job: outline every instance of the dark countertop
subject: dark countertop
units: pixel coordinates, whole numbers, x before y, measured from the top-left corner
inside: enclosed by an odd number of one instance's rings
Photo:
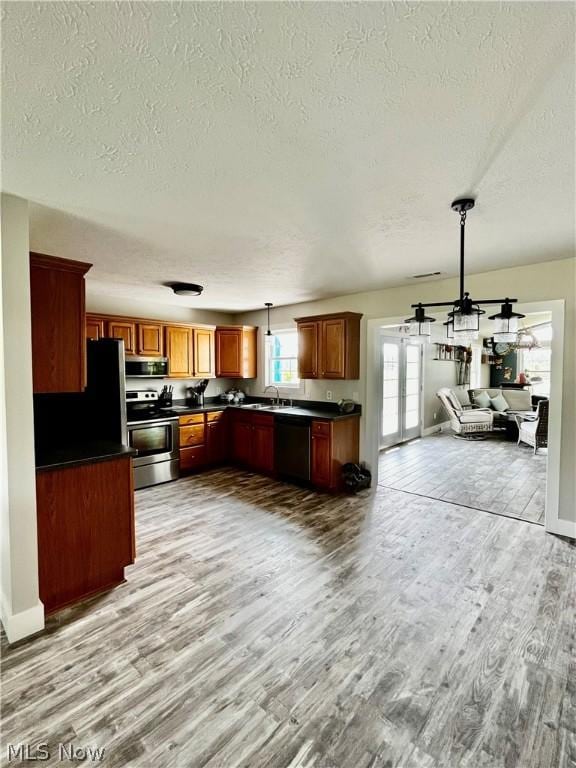
[[[77,444],[66,447],[57,447],[40,451],[36,455],[36,471],[46,471],[67,468],[133,456],[137,453],[134,449],[118,443],[103,441],[92,441],[81,444]]]
[[[173,408],[167,410],[178,415],[185,415],[218,411],[229,409],[245,410],[257,413],[273,414],[274,415],[306,417],[316,419],[339,420],[361,416],[360,410],[350,413],[342,413],[336,408],[323,408],[315,403],[309,408],[298,405],[295,406],[271,410],[263,409],[255,409],[241,405],[231,404],[222,402],[218,403],[211,402],[202,407],[195,406],[185,407],[178,406],[176,410]]]

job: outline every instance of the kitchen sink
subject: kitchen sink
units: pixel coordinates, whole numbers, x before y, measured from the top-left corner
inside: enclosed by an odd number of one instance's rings
[[[271,411],[271,410],[288,409],[293,406],[283,405],[278,405],[262,403],[252,403],[241,406],[246,409],[262,410],[266,410]]]

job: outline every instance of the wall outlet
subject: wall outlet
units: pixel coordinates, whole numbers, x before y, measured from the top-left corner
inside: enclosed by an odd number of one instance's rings
[[[333,395],[332,391],[328,390],[326,392],[326,400],[330,401],[333,399]]]

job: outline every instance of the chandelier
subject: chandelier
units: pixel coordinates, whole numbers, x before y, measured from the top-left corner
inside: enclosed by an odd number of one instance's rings
[[[517,302],[517,299],[506,298],[502,299],[473,299],[465,289],[465,229],[467,212],[475,206],[475,200],[471,198],[463,198],[453,201],[451,208],[460,215],[460,241],[459,298],[452,301],[446,301],[426,303],[421,302],[410,305],[415,311],[413,316],[405,321],[409,326],[409,335],[416,340],[429,341],[431,334],[431,323],[435,322],[435,318],[426,316],[425,308],[452,306],[452,310],[447,313],[446,336],[456,344],[467,346],[470,342],[479,339],[480,317],[486,313],[479,305],[501,304],[500,312],[488,317],[494,322],[493,333],[494,342],[515,342],[518,329],[518,320],[525,316],[513,311],[512,305]]]

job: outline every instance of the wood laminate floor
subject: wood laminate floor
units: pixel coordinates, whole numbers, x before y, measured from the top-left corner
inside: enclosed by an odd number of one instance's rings
[[[538,526],[384,488],[355,497],[334,498],[226,468],[136,493],[138,558],[124,586],[51,619],[44,634],[11,647],[2,646],[3,765],[8,742],[68,742],[105,748],[103,765],[164,768],[264,768],[570,768],[576,765],[575,544],[547,534]]]
[[[440,433],[403,444],[381,452],[378,483],[382,486],[524,520],[544,525],[547,451],[541,448],[536,455],[529,446],[506,440],[502,435],[496,433],[481,441],[468,441],[454,438],[451,433]]]

